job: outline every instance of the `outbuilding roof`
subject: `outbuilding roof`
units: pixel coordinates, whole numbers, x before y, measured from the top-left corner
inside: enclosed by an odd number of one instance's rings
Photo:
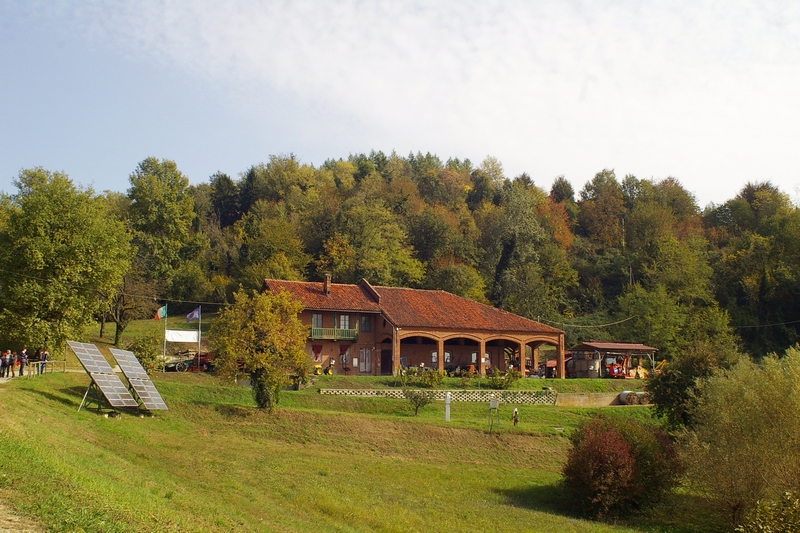
[[[621,352],[654,352],[658,349],[643,344],[618,342],[593,342],[584,342],[570,349],[570,351],[598,351]]]
[[[298,282],[267,279],[264,283],[264,288],[275,292],[286,290],[307,309],[370,312],[381,312],[393,325],[403,328],[425,328],[446,330],[495,331],[530,333],[563,333],[556,328],[483,304],[443,291],[380,286],[374,287],[364,280],[360,285],[327,283],[327,294],[325,288],[327,282]]]

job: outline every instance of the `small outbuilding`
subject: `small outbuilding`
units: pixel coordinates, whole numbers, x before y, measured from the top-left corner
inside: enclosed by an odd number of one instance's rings
[[[572,348],[567,354],[571,357],[566,366],[566,377],[589,378],[646,378],[648,373],[647,368],[653,367],[656,348],[636,343],[612,342],[599,342],[594,341],[582,343]]]

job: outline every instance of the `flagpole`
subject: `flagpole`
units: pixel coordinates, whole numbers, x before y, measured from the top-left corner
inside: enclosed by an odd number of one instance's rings
[[[167,329],[167,321],[168,317],[167,304],[165,304],[164,307],[165,310],[164,321],[165,326],[164,331],[163,352],[163,357],[165,361],[166,359],[166,347],[167,341],[166,337]]]
[[[202,314],[202,310],[201,305],[198,309],[198,357],[197,361],[198,366],[197,370],[200,371],[199,363],[200,365],[201,342],[201,324],[202,320],[201,316]]]

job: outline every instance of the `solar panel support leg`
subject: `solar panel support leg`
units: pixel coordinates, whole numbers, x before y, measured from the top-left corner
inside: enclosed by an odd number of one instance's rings
[[[93,380],[87,389],[86,393],[84,395],[81,403],[78,409],[79,413],[82,407],[83,407],[90,392],[94,384]]]

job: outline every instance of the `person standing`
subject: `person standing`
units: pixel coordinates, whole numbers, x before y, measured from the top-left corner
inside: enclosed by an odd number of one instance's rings
[[[24,375],[24,370],[27,363],[27,353],[26,348],[23,348],[20,353],[18,357],[19,365],[20,366],[19,370],[19,374],[18,374],[20,377]]]
[[[45,373],[46,369],[47,362],[49,358],[49,354],[47,350],[42,350],[40,355],[39,374],[41,375]]]
[[[16,366],[18,361],[18,357],[16,352],[11,352],[10,361],[10,370],[9,377],[13,378],[15,375]]]
[[[3,355],[3,372],[0,376],[6,377],[10,377],[13,370],[12,357],[12,350],[6,350]]]
[[[6,353],[4,350],[0,355],[0,378],[4,377],[5,375],[5,367],[6,369],[5,363],[5,359]]]

